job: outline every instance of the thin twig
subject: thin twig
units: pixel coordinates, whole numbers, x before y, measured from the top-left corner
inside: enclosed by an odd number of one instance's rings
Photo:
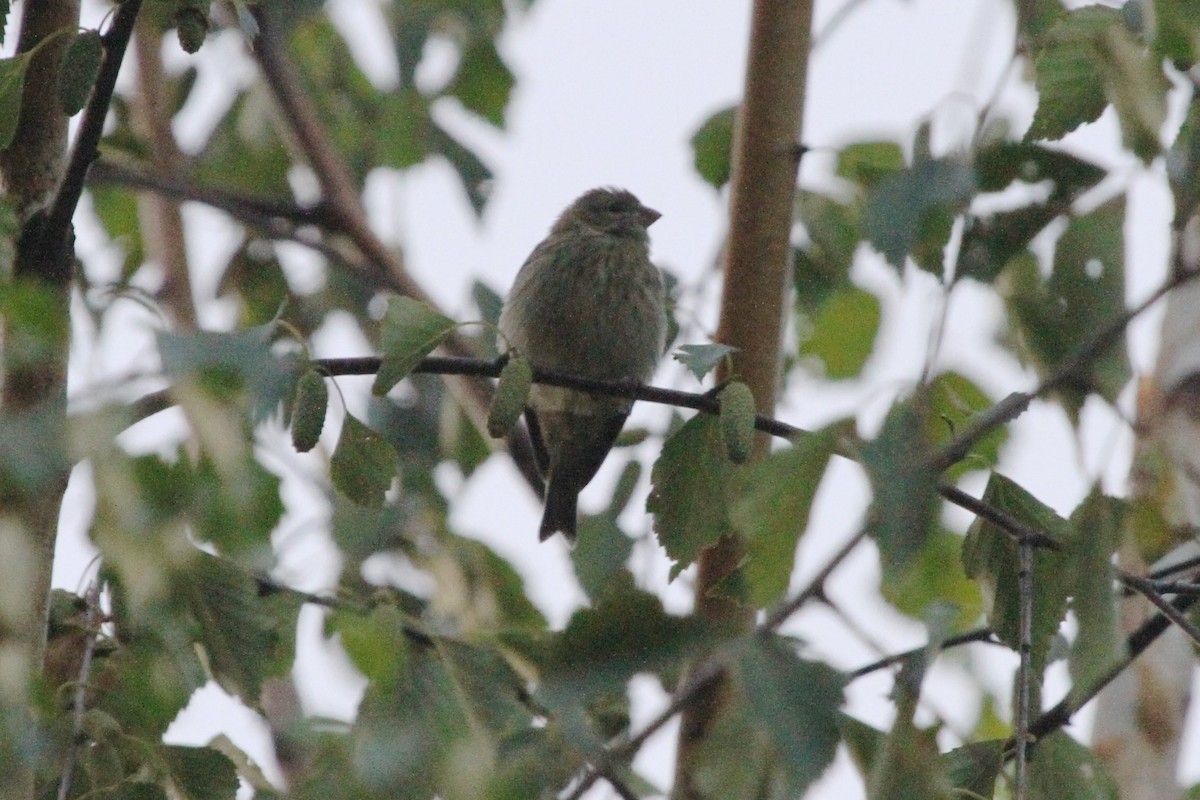
[[[1017,690],[1015,714],[1015,761],[1013,794],[1014,800],[1025,800],[1028,788],[1027,761],[1029,743],[1031,683],[1033,679],[1031,662],[1032,642],[1033,590],[1033,548],[1029,540],[1022,540],[1017,543],[1019,561],[1018,568],[1019,622],[1019,660],[1017,674]]]
[[[1200,629],[1184,614],[1162,596],[1153,582],[1139,576],[1121,570],[1119,573],[1121,581],[1127,586],[1133,589],[1150,601],[1166,617],[1192,639],[1194,643],[1200,645]],[[1184,596],[1197,596],[1190,593]]]
[[[976,417],[972,425],[938,450],[930,460],[930,467],[940,473],[953,464],[963,459],[978,442],[995,428],[1014,419],[1027,409],[1032,400],[1043,397],[1059,389],[1072,380],[1094,360],[1117,342],[1131,321],[1143,313],[1172,290],[1200,275],[1200,271],[1176,271],[1162,285],[1136,306],[1120,315],[1063,361],[1030,393],[1014,392]]]
[[[58,800],[65,800],[69,795],[74,770],[77,760],[82,737],[83,719],[86,707],[88,681],[101,619],[99,608],[99,587],[93,582],[86,594],[86,633],[80,669],[75,689],[72,717],[72,736],[63,769],[62,779],[59,784]]]
[[[895,665],[917,656],[927,653],[930,645],[926,644],[917,648],[887,656],[850,671],[846,674],[851,680],[863,677],[869,674]],[[978,628],[947,638],[938,644],[938,650],[942,651],[967,644],[976,643],[1003,645],[989,628]]]

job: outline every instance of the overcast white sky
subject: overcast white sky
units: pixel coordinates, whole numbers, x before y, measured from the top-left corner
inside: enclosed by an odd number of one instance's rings
[[[369,185],[368,198],[379,229],[404,247],[412,270],[450,315],[470,319],[469,286],[477,276],[502,292],[560,210],[587,187],[623,185],[664,215],[651,229],[653,256],[687,282],[700,282],[711,270],[725,225],[723,199],[694,174],[688,139],[706,117],[740,96],[750,3],[719,0],[540,0],[504,34],[502,52],[519,79],[504,133],[497,132],[446,105],[443,118],[477,146],[496,173],[494,193],[482,221],[472,215],[447,165],[435,162],[403,174],[381,173]],[[935,120],[935,149],[954,150],[970,138],[977,113],[995,96],[994,114],[1023,131],[1037,99],[1007,71],[1015,21],[1007,0],[867,0],[819,44],[810,68],[804,142],[817,150],[804,160],[802,179],[808,187],[827,186],[833,149],[852,141],[876,137],[908,142],[920,121]],[[883,344],[861,383],[829,388],[805,379],[793,381],[778,415],[796,424],[813,425],[853,412],[870,425],[920,372],[941,300],[932,278],[911,275],[903,282],[865,251],[855,269],[856,280],[886,299]],[[559,625],[583,599],[573,582],[561,542],[538,545],[535,533],[540,510],[503,458],[495,458],[464,484],[448,471],[444,484],[459,500],[453,519],[459,531],[487,542],[517,566],[539,606]],[[1089,407],[1083,447],[1077,449],[1061,412],[1038,405],[1017,424],[1003,465],[1006,473],[1063,513],[1070,510],[1098,474],[1114,492],[1123,490],[1130,441],[1111,412]],[[1108,117],[1070,140],[1076,150],[1119,170],[1114,185],[1132,190],[1130,299],[1146,295],[1163,277],[1165,196],[1158,170],[1144,171],[1118,154],[1116,128]],[[1032,377],[990,344],[1000,313],[985,293],[965,287],[953,297],[940,363],[964,371],[997,397],[1032,385]],[[810,573],[858,527],[868,490],[857,468],[841,462],[823,486],[810,532],[800,551],[801,574]],[[921,643],[923,631],[872,597],[878,581],[874,558],[866,548],[840,572],[830,592],[889,651]],[[337,655],[313,651],[301,676],[310,712],[335,716],[352,715],[361,685]],[[337,571],[321,535],[319,510],[291,515],[295,547],[283,563],[306,588],[326,587]],[[172,731],[181,741],[204,742],[219,728],[256,753],[265,745],[260,727],[249,712],[204,710],[218,690],[210,690]],[[328,0],[329,11],[353,37],[371,74],[384,85],[392,79],[385,43],[373,40],[373,0]],[[803,614],[794,628],[837,667],[853,667],[875,656],[821,611]],[[217,36],[199,54],[204,103],[218,102],[228,86],[250,73],[240,68],[240,42]],[[61,548],[54,581],[76,589],[90,557],[81,540],[88,502],[84,491],[72,496],[74,544]],[[955,729],[970,730],[963,673],[943,665],[929,679],[950,689],[929,702]],[[876,724],[888,724],[887,680],[882,677],[854,684],[849,710]],[[302,497],[319,474],[313,464],[267,442],[293,497]],[[192,241],[197,264],[212,266],[223,232],[211,213],[189,208],[187,218],[204,232]],[[670,781],[672,725],[636,764],[659,786]],[[370,347],[333,324],[317,339],[318,356],[364,354]],[[846,798],[862,792],[843,760],[809,796]],[[1155,314],[1134,331],[1134,359],[1140,369],[1153,363],[1157,326]],[[637,548],[637,574],[661,585],[669,565],[656,546]],[[177,129],[185,144],[202,138],[212,106],[189,107]],[[648,719],[666,698],[654,681],[637,680],[638,719]],[[143,344],[101,356],[104,372],[118,375]],[[690,604],[687,573],[663,593],[675,609]],[[703,330],[714,328],[716,305],[699,299],[691,310]],[[203,319],[212,326],[227,324],[229,313],[208,296]],[[846,0],[818,3],[816,31],[821,32]],[[101,263],[105,259],[84,223],[81,249]],[[666,366],[659,381],[695,389],[678,369]],[[1002,696],[1007,659],[987,665]],[[77,384],[96,377],[96,363],[72,376]],[[180,65],[190,60],[168,42],[169,63]],[[630,514],[630,530],[647,530],[645,514]],[[425,79],[436,79],[438,52],[434,46]],[[310,613],[305,624],[315,639],[319,618]],[[662,410],[641,408],[635,413],[656,419]]]

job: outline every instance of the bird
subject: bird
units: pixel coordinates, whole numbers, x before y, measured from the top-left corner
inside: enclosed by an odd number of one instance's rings
[[[520,268],[502,309],[498,324],[500,348],[520,353],[535,370],[555,371],[598,380],[644,383],[650,379],[664,351],[667,322],[663,275],[650,259],[648,227],[662,216],[625,189],[603,187],[587,191],[566,208]],[[576,538],[578,495],[597,473],[618,436],[631,409],[632,400],[537,384],[533,385],[526,402],[525,417],[539,471],[547,484],[539,536],[543,542],[558,532],[573,544]]]

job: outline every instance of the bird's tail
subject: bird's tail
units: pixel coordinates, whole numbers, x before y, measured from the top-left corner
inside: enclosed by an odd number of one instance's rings
[[[545,507],[540,529],[540,539],[544,541],[557,533],[562,533],[569,543],[574,543],[576,538],[578,490],[574,490],[552,477],[548,482],[545,498]]]

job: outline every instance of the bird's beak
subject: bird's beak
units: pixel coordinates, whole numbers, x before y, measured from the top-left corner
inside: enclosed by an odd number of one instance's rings
[[[638,214],[639,221],[643,226],[648,227],[661,217],[661,213],[653,209],[643,206]]]

